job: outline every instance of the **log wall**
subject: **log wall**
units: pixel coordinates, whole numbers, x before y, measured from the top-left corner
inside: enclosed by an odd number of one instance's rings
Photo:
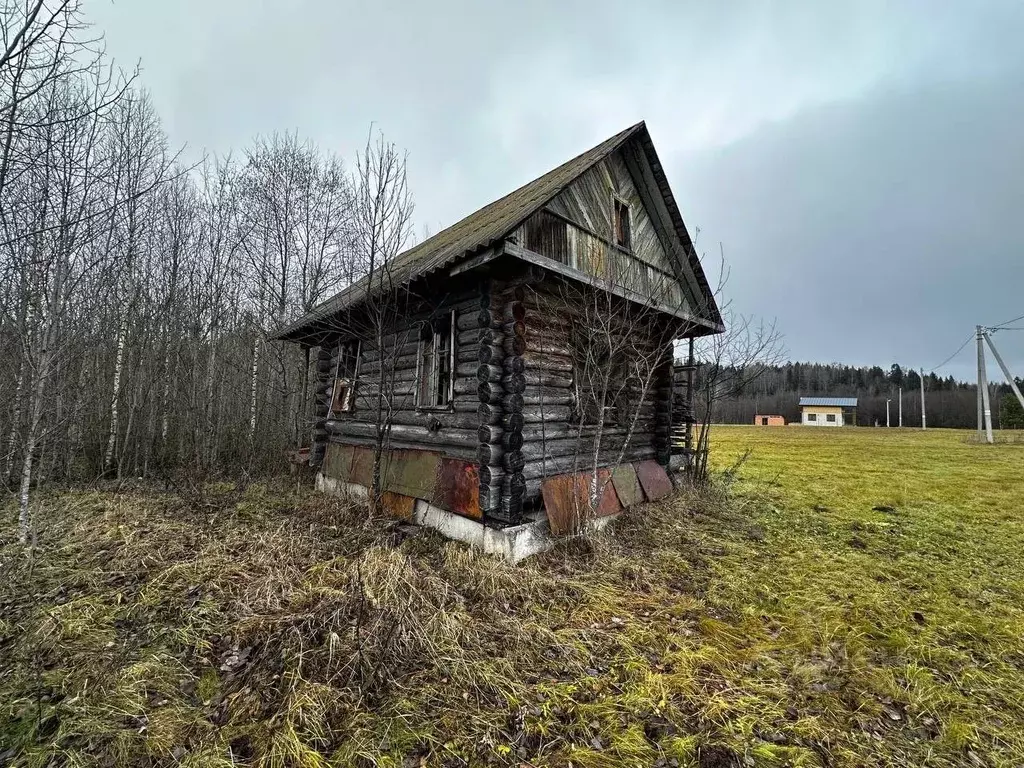
[[[330,418],[329,410],[336,366],[337,337],[320,349],[317,359],[316,412],[312,460],[320,464],[329,441],[358,446],[373,446],[378,435],[377,398],[383,392],[386,417],[390,419],[389,448],[428,450],[476,464],[479,481],[479,506],[485,518],[498,526],[522,523],[524,506],[540,498],[543,480],[557,475],[590,470],[596,458],[600,467],[655,458],[667,466],[671,451],[672,417],[671,344],[660,350],[655,315],[642,327],[630,329],[630,337],[639,354],[659,358],[659,367],[646,390],[629,392],[626,419],[600,425],[575,422],[577,391],[572,349],[572,326],[581,321],[553,276],[529,267],[505,277],[485,277],[476,285],[434,307],[424,305],[387,330],[382,340],[362,337],[352,413]],[[422,323],[445,316],[453,310],[456,342],[452,406],[443,410],[415,408],[419,329]]]
[[[390,421],[389,447],[395,449],[414,449],[436,451],[448,457],[475,461],[478,421],[477,410],[478,386],[476,361],[480,355],[480,342],[476,329],[480,312],[479,288],[471,287],[436,304],[423,302],[378,334],[370,327],[350,337],[361,342],[354,396],[354,411],[330,418],[329,409],[337,361],[338,336],[327,343],[319,351],[314,443],[314,453],[321,462],[328,440],[354,445],[373,445],[378,435],[378,424]],[[452,405],[443,409],[422,409],[415,406],[419,335],[422,324],[447,318],[453,310],[456,342]]]
[[[667,437],[662,441],[663,424],[671,425],[670,389],[666,391],[666,373],[670,383],[671,361],[671,344],[660,344],[662,333],[653,314],[641,326],[628,329],[631,344],[638,355],[660,360],[647,388],[631,389],[622,400],[623,418],[614,423],[581,424],[573,420],[579,389],[574,379],[572,327],[586,320],[553,278],[526,285],[522,303],[524,308],[525,348],[522,354],[525,385],[523,392],[524,429],[522,446],[517,453],[522,459],[520,473],[523,479],[523,501],[528,502],[539,498],[543,479],[557,475],[591,470],[596,456],[599,467],[662,457],[663,448],[670,445]]]

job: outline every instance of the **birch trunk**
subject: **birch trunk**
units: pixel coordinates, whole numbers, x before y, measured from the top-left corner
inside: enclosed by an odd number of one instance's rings
[[[253,343],[253,358],[251,379],[250,406],[249,440],[250,445],[254,445],[257,420],[258,391],[259,356],[260,340],[258,335]]]
[[[218,443],[218,416],[215,395],[215,379],[218,343],[215,332],[211,332],[210,353],[207,370],[206,395],[203,410],[205,417],[205,426],[204,430],[207,443],[203,452],[207,466],[212,467],[216,459],[216,451]],[[202,440],[197,435],[197,444],[202,444]]]
[[[170,345],[168,344],[165,349],[162,371],[162,387],[160,403],[161,416],[160,439],[161,453],[166,456],[167,452],[167,438],[169,430],[169,406],[170,384],[171,376],[169,375],[170,367]]]
[[[31,530],[30,497],[34,456],[40,439],[43,404],[51,367],[51,353],[49,341],[41,353],[37,374],[31,396],[31,413],[28,431],[26,438],[19,491],[19,518],[18,523],[19,541],[23,546],[29,543]]]
[[[26,360],[23,358],[20,364],[15,393],[14,409],[8,438],[4,474],[4,483],[13,480],[12,476],[22,415],[26,368],[27,368]]]
[[[125,345],[125,330],[123,326],[119,328],[110,410],[110,428],[104,458],[103,467],[105,472],[112,468],[115,447],[119,424],[118,402],[120,390],[120,386],[123,369]]]

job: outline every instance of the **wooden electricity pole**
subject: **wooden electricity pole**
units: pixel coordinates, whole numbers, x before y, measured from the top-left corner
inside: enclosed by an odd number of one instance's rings
[[[991,411],[985,367],[985,361],[983,341],[984,335],[982,326],[978,325],[976,329],[977,357],[978,416],[978,434],[979,440],[983,439],[982,433],[984,421],[984,440],[990,444],[994,442],[993,438],[991,420]]]

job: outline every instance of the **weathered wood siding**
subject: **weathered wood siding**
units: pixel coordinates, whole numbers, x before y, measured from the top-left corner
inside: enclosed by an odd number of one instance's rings
[[[672,264],[623,158],[617,152],[595,165],[549,203],[546,208],[519,227],[513,235],[519,244],[583,272],[632,290],[655,301],[686,311],[692,310],[679,282],[676,269]],[[629,204],[631,223],[631,249],[627,251],[613,244],[613,201],[617,198]],[[554,225],[559,221],[567,224],[564,231]]]

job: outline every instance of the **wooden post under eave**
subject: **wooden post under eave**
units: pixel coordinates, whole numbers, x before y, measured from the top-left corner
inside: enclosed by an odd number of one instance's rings
[[[684,445],[688,456],[692,454],[692,441],[694,420],[694,340],[691,336],[688,340],[687,375],[687,392],[686,396],[687,416],[685,427],[685,432]]]

